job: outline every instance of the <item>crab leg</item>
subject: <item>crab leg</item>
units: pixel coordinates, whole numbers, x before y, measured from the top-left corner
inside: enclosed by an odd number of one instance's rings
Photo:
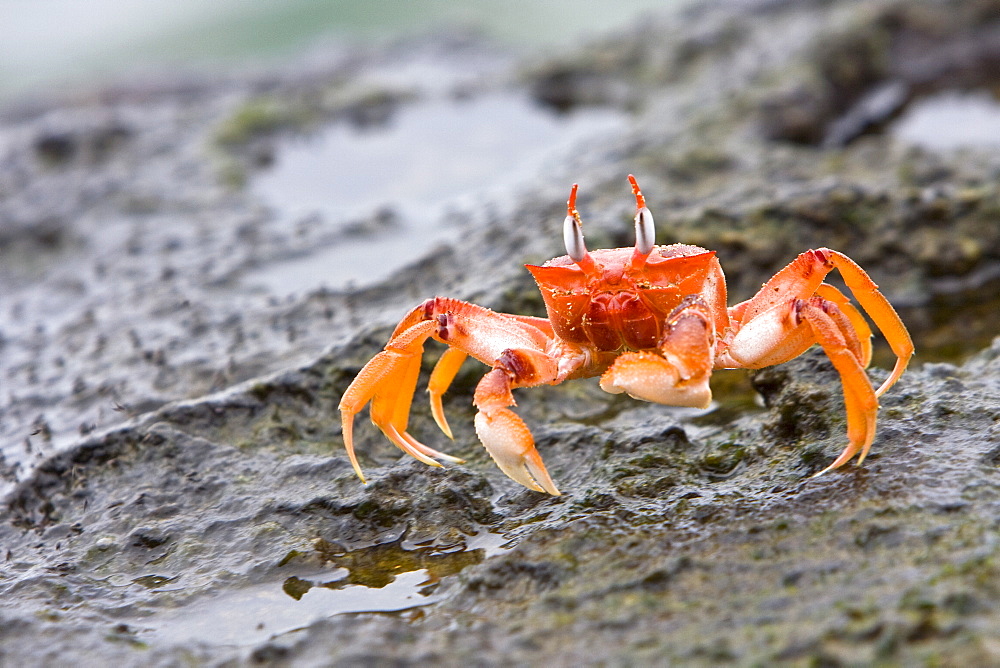
[[[816,295],[836,304],[850,322],[861,348],[861,353],[858,359],[863,368],[867,368],[871,362],[872,354],[872,346],[871,342],[872,332],[866,320],[858,310],[843,293],[830,284],[822,283],[816,291]]]
[[[797,299],[807,299],[819,291],[825,277],[835,268],[839,270],[851,292],[885,337],[898,359],[889,377],[876,391],[876,396],[880,396],[896,382],[906,368],[914,350],[909,334],[898,315],[865,271],[846,255],[826,248],[821,248],[804,252],[770,279],[752,299],[733,308],[730,313],[738,322],[747,323],[775,305]]]
[[[451,436],[441,405],[441,396],[447,389],[465,358],[471,356],[493,367],[477,388],[475,404],[479,410],[476,418],[477,432],[490,455],[509,476],[529,488],[554,494],[559,493],[544,467],[527,427],[508,407],[514,405],[511,388],[552,382],[573,371],[569,366],[561,372],[555,358],[546,352],[552,341],[547,320],[516,318],[457,300],[434,298],[417,307],[403,318],[386,347],[365,366],[348,388],[340,404],[345,445],[356,473],[364,480],[353,447],[353,417],[370,402],[372,420],[392,442],[405,452],[425,463],[438,466],[434,458],[461,461],[432,449],[413,438],[406,430],[409,411],[418,377],[424,342],[430,337],[451,346],[442,356],[431,375],[429,390],[434,418],[447,436]]]
[[[847,285],[862,307],[872,318],[885,337],[897,360],[890,375],[875,392],[877,398],[895,384],[905,370],[914,352],[914,347],[907,329],[891,305],[865,271],[846,255],[825,249],[830,255],[830,259],[839,270]]]
[[[833,316],[839,309],[831,302],[826,301],[818,296],[806,302],[796,302],[800,316],[809,326],[812,332],[841,376],[848,424],[848,445],[837,459],[817,475],[821,475],[844,464],[860,451],[858,466],[862,464],[869,450],[875,435],[878,401],[867,374],[843,335],[843,329]]]
[[[435,322],[419,322],[393,337],[383,350],[365,365],[348,388],[339,405],[342,415],[342,429],[346,449],[354,470],[361,480],[365,480],[353,449],[353,418],[367,403],[372,402],[371,419],[393,443],[409,454],[431,465],[440,465],[429,457],[454,459],[418,443],[406,431],[407,416],[416,380],[413,368],[418,372],[424,341],[433,334]]]
[[[468,355],[462,349],[449,347],[442,355],[435,366],[428,383],[428,390],[433,418],[444,434],[453,440],[454,438],[443,410],[442,396],[451,384]]]
[[[842,465],[861,451],[860,463],[867,454],[874,437],[878,404],[876,394],[864,369],[869,353],[856,330],[854,321],[861,314],[845,312],[837,302],[816,295],[806,300],[798,299],[774,305],[743,324],[741,329],[731,338],[720,360],[724,367],[761,368],[785,362],[799,355],[814,343],[821,345],[841,377],[848,422],[848,445],[839,457],[822,473]],[[818,291],[836,298],[847,299],[834,288],[828,286]],[[865,325],[861,335],[867,339],[871,332]]]

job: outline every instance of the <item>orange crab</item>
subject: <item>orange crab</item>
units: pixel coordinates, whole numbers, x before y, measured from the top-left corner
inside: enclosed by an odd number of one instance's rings
[[[474,392],[476,434],[503,473],[531,490],[559,495],[525,423],[508,408],[516,404],[510,390],[599,375],[602,390],[662,404],[706,408],[712,399],[708,381],[713,369],[760,368],[789,361],[816,343],[820,344],[841,376],[846,409],[848,446],[822,473],[841,466],[860,452],[859,465],[867,455],[875,434],[878,398],[901,377],[914,350],[907,328],[864,270],[844,254],[825,248],[806,251],[768,280],[754,297],[727,309],[725,278],[715,252],[685,244],[654,245],[654,221],[633,175],[628,177],[636,200],[635,247],[587,251],[576,206],[577,184],[572,187],[563,231],[567,253],[540,266],[527,265],[543,296],[548,318],[506,314],[454,299],[435,297],[414,308],[401,320],[384,349],[361,370],[340,401],[345,445],[356,474],[365,481],[353,449],[353,417],[371,401],[370,418],[394,444],[420,461],[440,467],[437,459],[462,462],[416,441],[407,431],[408,415],[416,387],[425,340],[432,338],[449,346],[432,371],[428,388],[433,417],[445,435],[452,437],[440,400],[469,354],[490,367]],[[843,293],[823,280],[835,267],[862,308],[881,330],[897,359],[891,374],[876,391],[864,370],[871,360],[871,331],[864,317]]]

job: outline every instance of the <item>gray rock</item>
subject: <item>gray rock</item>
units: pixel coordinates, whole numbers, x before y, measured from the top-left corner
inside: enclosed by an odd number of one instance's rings
[[[0,517],[0,663],[15,665],[644,664],[996,664],[1000,624],[996,520],[1000,511],[1000,362],[994,289],[1000,265],[1000,157],[987,151],[932,153],[903,145],[890,131],[897,104],[860,117],[865,100],[894,81],[905,81],[909,104],[950,86],[996,86],[993,3],[766,2],[698,6],[669,21],[655,19],[554,58],[514,64],[461,39],[421,42],[338,60],[325,70],[102,92],[3,115],[0,125],[0,415],[0,477],[7,487]],[[868,270],[910,324],[920,357],[883,400],[875,446],[866,462],[813,478],[846,444],[839,377],[820,350],[771,370],[717,373],[715,408],[701,413],[648,405],[602,393],[592,381],[518,392],[519,408],[564,496],[550,497],[523,489],[497,471],[474,437],[470,394],[483,369],[463,368],[445,402],[464,465],[435,469],[401,456],[374,428],[358,423],[357,444],[370,484],[359,484],[343,451],[337,401],[360,367],[381,348],[402,312],[426,297],[445,294],[511,312],[541,315],[541,301],[521,264],[561,254],[559,233],[568,185],[578,180],[589,245],[632,245],[626,173],[636,172],[659,225],[658,243],[682,241],[718,250],[733,302],[743,300],[800,251],[824,245],[843,250]],[[505,200],[449,214],[457,233],[381,278],[354,288],[311,288],[288,296],[252,284],[255,272],[303,265],[353,238],[380,244],[413,232],[392,206],[338,226],[322,215],[291,220],[263,203],[251,184],[300,137],[330,127],[375,133],[387,119],[439,98],[430,83],[365,88],[377,72],[430,52],[455,68],[474,57],[493,64],[490,76],[454,79],[455,105],[513,86],[568,117],[596,107],[622,116],[617,130],[581,146]],[[427,407],[416,401],[412,432],[441,448]],[[881,381],[893,359],[882,352],[870,374]],[[836,128],[838,148],[819,146]]]

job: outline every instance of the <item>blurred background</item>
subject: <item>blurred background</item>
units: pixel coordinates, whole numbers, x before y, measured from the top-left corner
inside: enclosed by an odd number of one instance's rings
[[[381,40],[458,26],[481,30],[484,35],[510,48],[563,47],[594,33],[629,24],[645,11],[681,7],[686,0],[624,0],[612,3],[595,0],[563,0],[528,4],[511,0],[481,3],[440,0],[359,3],[351,1],[293,0],[272,3],[267,0],[177,0],[173,2],[131,2],[120,0],[5,0],[0,10],[0,99],[27,94],[42,88],[71,84],[78,87],[143,71],[159,73],[172,69],[228,68],[273,62],[344,41]]]

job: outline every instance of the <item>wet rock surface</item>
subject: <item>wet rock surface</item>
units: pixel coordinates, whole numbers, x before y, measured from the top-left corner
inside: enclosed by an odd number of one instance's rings
[[[13,665],[221,665],[647,663],[991,665],[1000,662],[1000,575],[997,519],[1000,515],[1000,345],[991,344],[1000,267],[1000,152],[988,149],[932,152],[895,139],[891,122],[922,96],[956,87],[995,87],[994,35],[1000,31],[1000,5],[991,4],[771,2],[737,10],[705,5],[552,58],[523,63],[456,36],[335,58],[329,67],[262,78],[104,91],[88,98],[7,110],[0,125],[0,468],[5,496],[0,522],[0,659]],[[636,173],[658,222],[658,243],[681,241],[718,250],[735,304],[804,249],[827,246],[844,251],[867,269],[911,325],[920,358],[883,400],[871,457],[815,480],[844,444],[845,419],[838,376],[819,350],[772,370],[715,374],[716,405],[707,413],[653,406],[602,393],[591,380],[518,392],[519,407],[563,496],[535,494],[502,477],[474,438],[470,395],[483,369],[467,365],[444,401],[456,441],[442,447],[427,407],[415,401],[410,430],[468,463],[436,470],[404,457],[360,419],[355,438],[370,484],[359,484],[342,449],[337,402],[356,372],[381,348],[402,312],[437,293],[507,311],[541,315],[541,299],[521,264],[559,255],[567,185],[581,182],[580,206],[590,247],[632,245],[628,172]],[[462,101],[511,89],[569,117],[594,106],[618,110],[628,121],[528,174],[510,198],[448,213],[458,233],[381,281],[287,294],[252,284],[255,273],[300,262],[348,240],[409,233],[383,206],[341,225],[322,215],[290,219],[260,199],[252,184],[289,146],[332,124],[373,132],[428,99]],[[433,63],[432,76],[400,83],[401,63]],[[892,358],[881,356],[869,375],[880,382]]]

